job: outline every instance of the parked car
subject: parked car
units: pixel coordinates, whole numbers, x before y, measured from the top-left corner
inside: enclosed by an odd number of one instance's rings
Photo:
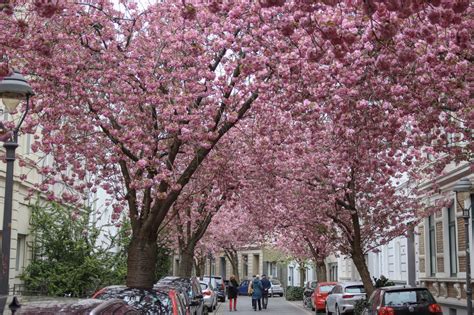
[[[326,300],[326,314],[329,315],[334,314],[332,313],[338,314],[353,313],[354,305],[357,301],[366,297],[365,289],[361,282],[348,282],[346,283],[338,283],[329,293]]]
[[[205,307],[208,312],[212,312],[217,309],[218,299],[217,294],[213,287],[208,283],[201,281],[200,284],[204,299],[204,303]]]
[[[238,294],[241,295],[247,295],[248,293],[248,288],[250,281],[251,280],[242,280],[239,286],[239,289]]]
[[[14,314],[28,315],[41,314],[86,315],[140,315],[140,312],[120,299],[113,299],[105,301],[97,299],[84,299],[80,300],[76,299],[47,299],[49,300],[24,302],[20,303],[21,307]]]
[[[93,294],[92,298],[103,300],[120,299],[137,310],[142,314],[152,314],[175,315],[180,315],[185,313],[185,305],[181,303],[177,300],[176,291],[165,292],[153,289],[143,289],[131,288],[120,285],[114,285],[112,286],[105,287]]]
[[[282,286],[280,281],[277,279],[272,279],[270,280],[271,286],[269,290],[269,296],[272,297],[276,295],[278,295],[282,298],[284,294],[284,290]]]
[[[407,286],[393,286],[391,287],[384,287],[376,289],[369,298],[368,305],[363,311],[363,315],[410,315],[414,314],[421,315],[442,315],[442,309],[436,302],[429,290],[425,288],[419,288]]]
[[[219,302],[225,302],[226,298],[226,288],[223,280],[222,277],[218,276],[211,276],[210,278],[212,287],[213,287],[217,294]],[[201,280],[209,284],[209,276],[204,276]]]
[[[155,284],[154,288],[158,288],[162,286],[168,286],[179,289],[187,293],[188,297],[187,303],[186,307],[187,307],[191,315],[200,315],[204,313],[204,301],[202,292],[201,287],[199,281],[196,277],[187,278],[172,276],[168,276],[161,279]]]
[[[317,313],[320,311],[324,311],[325,309],[326,300],[329,292],[335,287],[337,283],[335,282],[319,282],[321,283],[317,283],[316,287],[314,288],[313,293],[311,297],[311,309]]]
[[[307,281],[304,287],[303,298],[303,303],[305,307],[310,308],[311,308],[311,297],[316,287],[318,282],[316,281]]]

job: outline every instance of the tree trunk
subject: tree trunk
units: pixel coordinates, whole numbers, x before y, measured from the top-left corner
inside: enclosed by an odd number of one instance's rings
[[[146,237],[144,238],[133,236],[132,237],[128,250],[127,267],[127,278],[126,283],[128,287],[151,289],[155,282],[155,264],[157,260],[157,243],[155,238],[150,239]]]
[[[327,282],[327,269],[324,260],[320,260],[316,261],[316,268],[317,278],[318,282]]]
[[[194,260],[194,265],[196,276],[197,277],[203,277],[205,274],[205,263],[206,257],[201,255],[195,259]]]
[[[239,272],[238,265],[238,255],[236,251],[232,249],[224,249],[225,255],[228,259],[232,267],[232,271],[234,276],[236,277],[236,280],[239,284],[240,282]]]
[[[193,261],[194,251],[192,250],[186,249],[181,252],[181,258],[179,262],[178,275],[178,276],[183,277],[191,277],[192,273]]]
[[[300,286],[303,287],[305,286],[306,276],[306,269],[304,264],[300,264],[299,272],[300,282]]]
[[[365,296],[369,297],[375,289],[366,263],[365,258],[361,250],[355,250],[357,251],[353,251],[352,258],[353,261],[358,271],[365,288],[367,295]]]

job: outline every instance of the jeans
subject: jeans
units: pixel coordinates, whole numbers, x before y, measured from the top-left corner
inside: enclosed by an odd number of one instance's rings
[[[256,299],[252,298],[252,306],[255,311],[257,308],[257,303],[258,305],[258,309],[260,310],[262,309],[261,304],[261,299]]]

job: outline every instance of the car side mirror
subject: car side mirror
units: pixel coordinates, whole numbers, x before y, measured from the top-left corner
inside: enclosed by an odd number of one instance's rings
[[[328,295],[331,295],[332,293],[332,291],[328,292]]]

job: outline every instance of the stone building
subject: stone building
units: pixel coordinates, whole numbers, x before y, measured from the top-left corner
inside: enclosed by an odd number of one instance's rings
[[[455,201],[455,194],[452,190],[454,184],[461,178],[468,178],[474,183],[474,175],[468,163],[460,165],[450,165],[444,176],[437,179],[439,187],[439,195],[433,198],[440,198],[444,195],[448,195],[451,200],[445,208],[434,209],[433,214],[426,218],[417,228],[417,242],[419,258],[419,281],[421,285],[428,287],[442,307],[445,314],[466,314],[466,250],[465,233],[469,233],[469,246],[471,253],[473,248],[472,240],[473,230],[473,223],[472,206],[474,202],[474,192],[459,194],[459,201]],[[465,231],[462,207],[471,209],[471,215],[469,219],[469,230]],[[423,188],[429,189],[433,183],[426,183]],[[472,256],[471,257],[471,274],[473,269]],[[426,202],[434,202],[432,198]]]

